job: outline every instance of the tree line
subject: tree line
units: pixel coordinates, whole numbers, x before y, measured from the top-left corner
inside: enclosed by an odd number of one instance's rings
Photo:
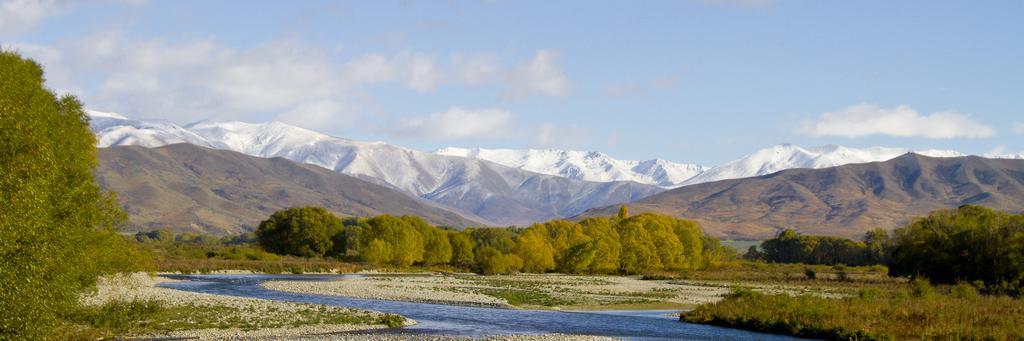
[[[759,248],[751,246],[744,258],[783,263],[866,265],[871,264],[887,264],[890,276],[924,277],[935,283],[972,282],[979,286],[985,286],[989,291],[1019,294],[1024,285],[1024,214],[1012,214],[974,205],[966,205],[952,210],[938,210],[889,233],[880,229],[870,231],[859,241],[833,237],[802,235],[790,229],[782,231],[777,237],[764,241]]]
[[[581,274],[633,274],[662,270],[698,269],[720,258],[726,251],[715,238],[705,235],[694,221],[648,213],[630,216],[624,206],[616,217],[589,218],[579,221],[555,220],[522,228],[470,228],[460,231],[433,226],[418,217],[384,215],[368,218],[338,218],[322,207],[300,207],[277,211],[256,230],[257,243],[270,252],[306,257],[326,256],[348,260],[403,267],[414,265],[432,266],[445,265],[469,269],[484,274],[523,272],[541,273],[554,271]]]

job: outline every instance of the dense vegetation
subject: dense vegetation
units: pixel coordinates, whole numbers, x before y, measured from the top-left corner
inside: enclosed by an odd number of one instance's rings
[[[207,273],[220,270],[246,270],[263,273],[288,273],[327,272],[346,273],[359,271],[358,265],[330,258],[318,257],[300,257],[270,253],[256,244],[256,237],[254,233],[221,237],[212,235],[188,233],[177,234],[164,230],[154,230],[135,234],[135,239],[139,247],[152,257],[155,270],[163,272],[198,273]]]
[[[862,242],[834,237],[802,235],[790,229],[784,230],[778,237],[764,241],[758,249],[752,246],[744,258],[781,263],[865,265],[872,264],[884,264],[888,266],[890,276],[923,277],[937,283],[951,284],[963,281],[971,282],[987,291],[1019,295],[1024,283],[1024,215],[1016,215],[971,205],[966,205],[953,210],[940,210],[893,231],[891,236],[884,230],[874,230],[867,233]]]
[[[968,339],[985,340],[1016,340],[1024,338],[1024,301],[1004,296],[979,296],[968,284],[937,291],[929,286],[926,281],[917,281],[910,288],[888,291],[864,289],[858,295],[837,299],[806,295],[794,296],[783,294],[768,295],[740,288],[724,300],[703,306],[682,315],[681,319],[688,322],[701,323],[814,338],[838,340]]]
[[[139,259],[129,243],[113,229],[124,217],[113,196],[102,191],[94,182],[92,172],[97,164],[95,138],[88,126],[88,119],[79,101],[71,96],[59,97],[44,87],[43,70],[39,65],[12,52],[0,51],[0,208],[0,260],[0,339],[39,339],[49,334],[59,321],[58,313],[75,307],[80,293],[92,286],[99,275],[129,268]]]
[[[760,244],[760,250],[753,245],[743,257],[750,259],[763,260],[769,262],[815,264],[833,265],[840,264],[856,266],[873,264],[877,264],[884,260],[870,250],[877,250],[882,247],[885,241],[886,232],[882,230],[871,231],[864,241],[855,241],[839,237],[804,235],[790,229],[784,229],[777,237],[766,240]]]
[[[323,256],[402,267],[415,265],[465,267],[484,274],[519,272],[551,272],[598,274],[632,274],[663,270],[697,269],[717,260],[726,252],[716,239],[706,236],[693,221],[647,213],[629,217],[624,210],[617,217],[591,218],[580,221],[555,220],[521,229],[513,228],[479,228],[460,231],[447,230],[430,225],[418,217],[408,216],[397,217],[386,215],[369,218],[355,218],[339,219],[321,208],[305,207],[279,211],[261,224],[257,234],[260,246],[271,252],[301,256]]]
[[[723,301],[703,306],[681,317],[687,321],[809,337],[833,339],[980,339],[1008,340],[1024,338],[1024,303],[1020,297],[1024,284],[1024,215],[1014,215],[977,206],[966,205],[954,210],[940,210],[893,231],[891,235],[879,230],[869,232],[861,242],[828,237],[803,236],[789,230],[762,244],[763,252],[752,247],[746,256],[784,265],[788,263],[848,264],[883,263],[888,265],[888,274],[894,278],[913,278],[909,285],[872,281],[850,284],[847,288],[861,288],[855,296],[848,292],[838,299],[813,296],[767,295],[741,289]],[[795,267],[805,267],[807,283],[822,283],[812,266],[791,264]],[[843,270],[832,276],[838,283],[851,283],[845,267],[837,266]],[[793,280],[793,276],[786,274],[771,279]],[[930,281],[947,285],[937,289],[930,286]],[[835,253],[822,258],[822,249]]]
[[[954,210],[941,210],[894,231],[892,239],[888,243],[887,257],[891,276],[923,276],[937,283],[955,283],[960,281],[981,282],[988,291],[1020,295],[1024,282],[1024,215],[1014,215],[977,206],[964,206]]]

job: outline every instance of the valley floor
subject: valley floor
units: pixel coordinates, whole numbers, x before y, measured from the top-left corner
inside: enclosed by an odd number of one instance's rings
[[[84,307],[94,307],[100,310],[111,310],[113,306],[130,302],[158,302],[166,311],[151,317],[146,325],[128,328],[130,336],[143,338],[158,337],[211,339],[238,338],[301,338],[305,336],[334,334],[359,330],[387,328],[381,320],[384,314],[368,311],[336,307],[197,293],[159,287],[158,284],[174,280],[142,273],[101,278],[94,294],[82,298]],[[406,324],[416,323],[406,320]]]
[[[482,276],[471,274],[378,274],[327,282],[295,281],[272,281],[261,284],[266,289],[309,294],[328,295],[362,298],[476,306],[513,307],[533,309],[570,310],[613,310],[690,309],[703,304],[719,301],[729,293],[734,283],[723,281],[644,280],[638,277],[616,276],[592,276],[553,274],[529,274]],[[834,296],[839,295],[822,288],[808,288],[794,285],[762,284],[748,283],[744,285],[765,293],[811,293],[821,296]]]

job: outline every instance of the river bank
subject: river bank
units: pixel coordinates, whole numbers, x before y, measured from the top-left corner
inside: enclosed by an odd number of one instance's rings
[[[139,302],[162,307],[144,326],[129,326],[129,335],[118,335],[144,338],[159,337],[213,339],[301,339],[307,336],[326,335],[362,330],[387,328],[382,319],[387,315],[377,312],[340,307],[198,293],[160,287],[161,284],[179,282],[175,280],[143,273],[100,278],[95,293],[84,296],[81,300],[84,307],[102,310],[110,310],[118,305]],[[416,321],[406,320],[403,325],[412,325]]]
[[[732,287],[740,285],[765,293],[811,294],[828,297],[841,295],[828,289],[788,285],[717,281],[645,280],[635,276],[597,276],[550,274],[529,274],[484,276],[471,274],[414,273],[406,274],[370,274],[331,281],[270,281],[260,284],[263,288],[287,292],[372,299],[457,305],[573,311],[608,310],[687,310],[704,304],[718,302],[731,292]]]
[[[586,276],[551,274],[530,274],[483,276],[468,274],[420,274],[416,275],[370,275],[324,282],[294,281],[271,281],[261,284],[263,288],[287,292],[375,299],[474,306],[563,310],[683,309],[687,309],[703,304],[716,301],[729,292],[728,287],[712,285],[697,285],[668,281],[645,281],[635,277],[613,276]]]

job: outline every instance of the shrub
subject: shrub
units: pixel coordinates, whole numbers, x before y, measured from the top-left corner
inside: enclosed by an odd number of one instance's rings
[[[260,223],[257,232],[258,243],[266,250],[273,253],[293,255],[303,257],[321,257],[333,247],[332,235],[342,232],[342,221],[322,207],[300,207],[287,209],[275,212],[270,218]]]
[[[102,191],[94,181],[93,172],[97,164],[96,139],[88,125],[89,119],[79,101],[71,96],[58,96],[44,87],[43,69],[38,64],[9,51],[0,51],[0,261],[0,339],[41,339],[50,334],[57,321],[58,313],[76,307],[79,294],[93,285],[98,275],[137,268],[142,257],[115,229],[125,217],[113,195]]]
[[[978,294],[977,289],[973,286],[965,282],[961,282],[954,286],[951,292],[951,296],[955,298],[963,299],[968,300],[973,300],[977,298]]]
[[[815,280],[817,277],[817,273],[813,269],[809,267],[805,267],[804,271],[805,277],[809,280]]]
[[[404,326],[406,320],[403,316],[396,314],[385,314],[379,317],[378,322],[391,328],[398,328]]]
[[[922,298],[933,298],[935,295],[935,291],[928,280],[924,278],[919,278],[914,279],[911,283],[912,287],[911,292],[911,297]]]

